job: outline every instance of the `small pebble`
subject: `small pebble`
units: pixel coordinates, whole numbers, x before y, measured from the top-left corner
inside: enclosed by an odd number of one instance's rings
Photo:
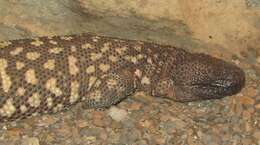
[[[60,125],[58,129],[55,130],[57,135],[61,136],[62,137],[66,137],[71,135],[71,126],[66,123],[64,123]]]
[[[46,127],[51,125],[58,121],[58,119],[50,115],[43,115],[45,116],[41,117],[41,120],[40,118],[37,124],[35,125],[40,126]]]
[[[247,122],[245,122],[245,132],[251,132],[253,129],[253,125],[252,127],[251,123]]]
[[[242,144],[245,145],[252,145],[252,139],[248,138],[244,138],[243,140],[242,138]]]
[[[260,110],[260,103],[258,104],[256,104],[255,107],[256,109]]]
[[[93,121],[92,122],[95,126],[99,127],[103,127],[106,126],[106,120],[104,119],[105,115],[104,112],[99,111],[95,111],[91,114],[93,115],[92,118],[93,116]]]
[[[193,135],[194,131],[191,129],[190,129],[187,131],[188,135],[187,141],[189,145],[197,145],[195,143],[195,139],[198,139],[196,138],[198,137]]]
[[[18,137],[22,134],[23,130],[20,128],[11,128],[7,130],[7,133],[9,137],[15,139],[16,138],[20,138]]]
[[[89,126],[89,122],[86,120],[77,120],[76,122],[78,123],[76,123],[79,128],[83,128]]]
[[[218,135],[214,134],[205,133],[201,134],[203,135],[202,140],[204,143],[204,144],[209,145],[220,145],[221,143],[220,144],[221,141]]]
[[[129,110],[140,110],[140,109],[142,105],[141,103],[135,102],[131,104],[130,105],[128,109]]]
[[[39,140],[38,138],[34,137],[27,137],[23,139],[22,140],[22,145],[40,145]]]
[[[257,95],[256,97],[256,101],[260,101],[260,95]],[[260,85],[260,80],[259,83]],[[259,87],[260,89],[260,86]]]
[[[94,144],[97,140],[95,136],[85,136],[81,139],[84,140],[84,144]]]
[[[244,110],[242,113],[243,119],[245,120],[249,120],[251,118],[251,114],[250,111]]]
[[[120,109],[118,108],[113,106],[113,108],[112,106],[109,110],[109,113],[108,113],[110,117],[114,120],[118,122],[123,121],[126,119],[127,119],[128,115],[127,111],[122,109]]]
[[[54,141],[55,141],[56,138],[51,134],[47,134],[44,140],[44,142],[46,142],[50,143]]]
[[[80,130],[80,135],[83,136],[95,136],[98,137],[101,133],[102,135],[102,132],[106,133],[105,129],[98,127],[99,128],[95,127],[91,128],[87,127],[83,128]]]
[[[138,140],[141,136],[141,134],[139,130],[135,129],[128,130],[126,129],[121,133],[119,141],[121,144],[130,144],[128,145],[132,144]]]
[[[256,60],[258,64],[260,64],[260,56],[259,57],[258,56]]]
[[[242,96],[238,99],[240,99],[240,103],[246,105],[252,105],[256,102],[255,101],[253,98],[245,96]]]
[[[174,125],[175,123],[176,129],[181,129],[185,128],[188,124],[182,120],[177,118],[173,120]]]
[[[249,97],[251,98],[256,96],[258,94],[259,90],[257,88],[253,87],[249,87],[244,90],[246,90],[244,94],[244,96]]]
[[[154,120],[149,119],[149,121],[147,118],[146,120],[142,120],[138,121],[140,126],[149,130],[151,131],[149,132],[156,132],[157,131]]]
[[[254,138],[259,139],[260,141],[260,130],[257,131],[253,133]]]
[[[165,144],[166,140],[165,137],[164,137],[160,135],[155,135],[154,137],[156,144],[161,145]]]
[[[146,93],[140,92],[138,93],[137,93],[133,96],[131,97],[134,99],[146,104],[149,103],[154,102],[154,97],[153,97],[149,95],[144,94]]]

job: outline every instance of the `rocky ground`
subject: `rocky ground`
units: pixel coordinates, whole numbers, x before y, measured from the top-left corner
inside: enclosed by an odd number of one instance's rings
[[[260,41],[259,31],[260,25],[260,16],[259,12],[260,4],[259,0],[232,0],[228,1],[216,0],[207,3],[202,1],[193,6],[189,5],[189,0],[185,0],[181,2],[164,0],[157,2],[153,0],[141,1],[120,1],[112,0],[108,1],[76,0],[37,1],[31,0],[18,1],[10,0],[1,0],[0,5],[0,39],[4,40],[55,34],[68,34],[86,32],[92,32],[108,36],[151,41],[174,45],[190,51],[207,53],[239,65],[246,73],[246,86],[239,94],[218,100],[214,100],[188,103],[179,103],[138,93],[106,111],[84,110],[79,105],[66,112],[36,117],[17,122],[0,124],[0,145],[85,145],[92,144],[97,145],[101,144],[108,145],[154,145],[158,144],[173,145],[260,145]],[[233,13],[226,11],[231,9]]]

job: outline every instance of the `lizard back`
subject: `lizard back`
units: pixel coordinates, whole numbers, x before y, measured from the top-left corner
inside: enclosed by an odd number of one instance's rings
[[[61,36],[45,37],[41,37],[34,39],[24,39],[0,42],[0,84],[1,88],[0,93],[0,121],[7,120],[14,120],[41,113],[57,112],[79,101],[90,99],[85,97],[94,85],[96,85],[102,76],[111,73],[115,72],[125,66],[129,67],[138,65],[145,56],[142,52],[142,43],[132,43],[128,41],[120,39],[112,39],[105,37],[88,34]]]

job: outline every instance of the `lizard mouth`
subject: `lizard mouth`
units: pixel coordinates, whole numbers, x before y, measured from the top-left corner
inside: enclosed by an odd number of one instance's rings
[[[238,78],[240,79],[235,79],[229,80],[225,79],[221,80],[212,81],[208,83],[199,83],[191,84],[189,87],[191,88],[194,95],[207,97],[208,98],[221,98],[221,97],[233,95],[239,92],[243,87],[245,83],[245,78],[243,77]]]
[[[242,71],[235,73],[228,76],[227,78],[207,81],[205,81],[198,83],[193,83],[189,85],[184,85],[183,87],[183,91],[186,91],[196,98],[196,99],[193,100],[200,99],[215,99],[233,95],[241,91],[245,84],[245,75],[243,71]]]

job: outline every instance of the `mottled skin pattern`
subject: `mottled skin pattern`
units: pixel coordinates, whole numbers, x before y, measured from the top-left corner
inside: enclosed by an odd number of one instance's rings
[[[193,54],[172,46],[155,44],[153,43],[98,36],[91,34],[83,34],[79,35],[43,37],[32,39],[25,39],[6,41],[0,43],[0,122],[17,120],[38,114],[51,113],[67,109],[74,104],[81,102],[85,108],[106,108],[117,103],[137,91],[143,91],[153,96],[164,97],[180,102],[219,98],[234,94],[240,91],[244,85],[245,81],[245,76],[243,71],[234,65],[204,54]]]

